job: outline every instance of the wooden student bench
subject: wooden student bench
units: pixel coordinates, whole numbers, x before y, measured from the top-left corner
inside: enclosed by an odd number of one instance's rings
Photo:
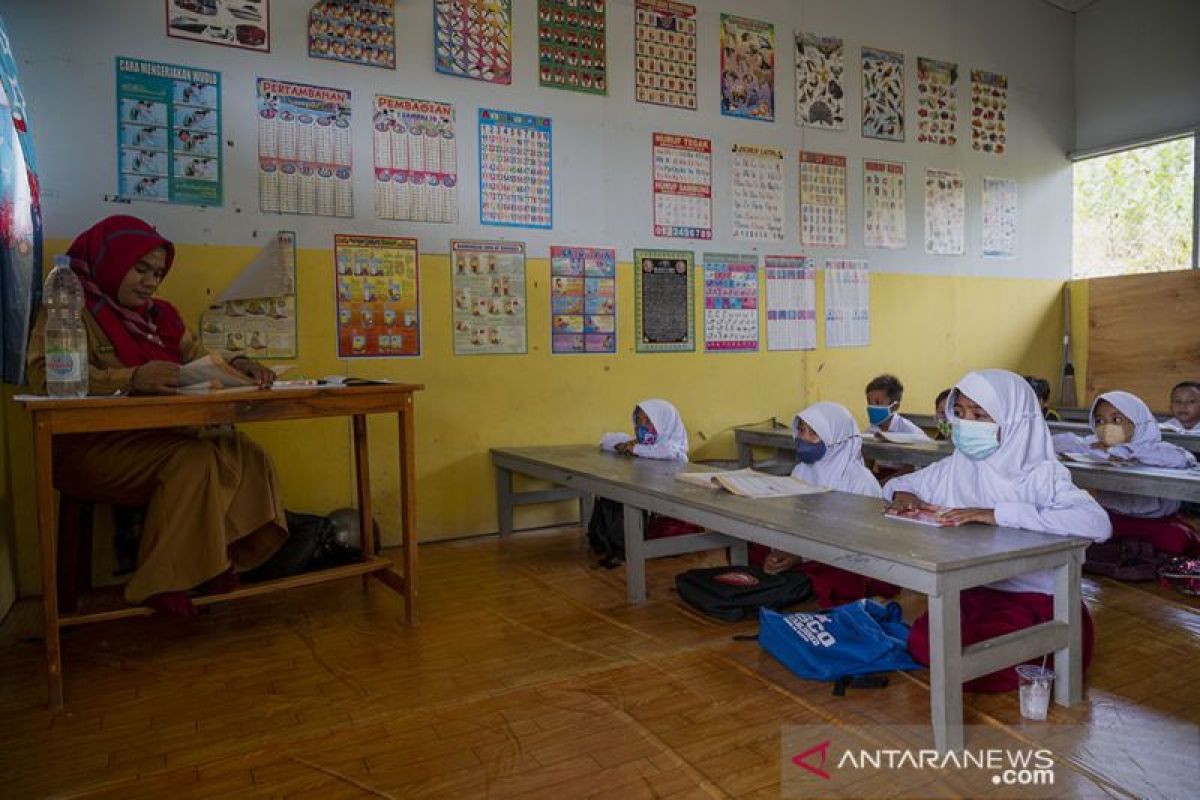
[[[745,542],[753,542],[905,587],[929,596],[931,713],[935,747],[943,751],[963,748],[962,684],[971,679],[1051,652],[1055,654],[1056,701],[1067,706],[1082,699],[1080,568],[1088,539],[1005,528],[972,525],[967,529],[936,528],[884,518],[880,500],[839,492],[789,498],[749,499],[674,479],[677,472],[707,470],[702,466],[619,456],[590,445],[492,449],[493,464],[498,472],[524,474],[558,484],[580,495],[589,494],[624,503],[627,592],[630,603],[645,601],[645,558],[731,546],[735,563],[745,563]],[[1054,620],[963,648],[961,643],[960,594],[963,590],[1046,568],[1055,570]],[[709,532],[645,542],[642,511],[656,512],[704,526]]]
[[[308,387],[166,396],[111,396],[62,399],[20,397],[16,399],[31,413],[33,423],[37,516],[42,574],[46,656],[50,706],[56,710],[63,705],[63,681],[60,646],[60,628],[152,614],[150,607],[131,606],[108,611],[59,615],[56,543],[53,513],[53,436],[63,434],[190,427],[342,416],[352,417],[358,507],[363,547],[363,562],[240,587],[230,593],[193,598],[197,606],[229,601],[350,577],[370,575],[405,598],[406,623],[416,621],[416,561],[413,393],[424,388],[417,384],[381,384],[357,387]],[[366,416],[383,413],[396,413],[399,425],[399,468],[402,553],[400,573],[395,570],[391,561],[374,553]]]

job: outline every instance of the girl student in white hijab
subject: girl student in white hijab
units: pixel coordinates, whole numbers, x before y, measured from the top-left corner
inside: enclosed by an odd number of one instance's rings
[[[635,406],[632,417],[635,433],[633,437],[623,433],[605,433],[601,441],[601,448],[621,454],[653,459],[687,462],[689,446],[686,429],[678,412],[671,403],[660,399],[648,399]]]
[[[1092,405],[1089,417],[1093,433],[1088,437],[1065,433],[1052,437],[1056,452],[1104,454],[1113,462],[1125,462],[1170,469],[1189,469],[1197,463],[1194,455],[1182,447],[1162,441],[1157,421],[1150,409],[1140,398],[1128,392],[1114,391],[1098,395]],[[1178,513],[1181,503],[1175,500],[1105,491],[1096,492],[1096,499],[1109,513],[1115,538],[1132,538],[1150,542],[1157,551],[1172,555],[1187,555],[1200,551],[1200,536]]]
[[[1058,461],[1036,395],[1024,379],[1010,371],[993,369],[969,373],[955,385],[946,405],[956,451],[953,455],[911,474],[894,478],[883,487],[889,513],[944,509],[943,518],[956,525],[979,523],[1107,540],[1112,532],[1108,516],[1090,495],[1073,484],[1066,468]],[[1040,571],[964,591],[961,595],[962,644],[966,645],[1053,619],[1053,572]],[[1014,668],[1010,667],[973,680],[964,686],[971,691],[1010,691],[1019,685]],[[914,621],[908,643],[910,652],[920,663],[929,665],[928,614]],[[1083,609],[1083,660],[1085,669],[1090,662],[1095,635],[1087,607]]]

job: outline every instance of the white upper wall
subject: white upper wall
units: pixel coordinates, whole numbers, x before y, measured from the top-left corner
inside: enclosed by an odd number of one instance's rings
[[[688,113],[634,102],[633,1],[610,2],[608,14],[609,96],[599,97],[538,86],[536,67],[536,1],[514,0],[514,83],[498,86],[434,73],[432,50],[432,4],[426,0],[397,0],[398,68],[392,71],[308,58],[305,27],[312,0],[272,0],[270,54],[167,38],[161,0],[0,0],[20,66],[40,163],[47,236],[68,238],[107,213],[140,214],[176,241],[249,245],[274,229],[296,229],[301,247],[329,248],[335,231],[418,236],[422,252],[447,252],[449,238],[504,238],[525,240],[533,257],[545,257],[550,243],[615,245],[624,261],[635,247],[672,247],[714,252],[806,253],[814,257],[868,258],[872,269],[912,273],[1067,278],[1071,261],[1071,177],[1066,154],[1073,141],[1072,17],[1039,0],[762,0],[699,3],[699,111]],[[218,70],[222,74],[225,147],[224,207],[208,208],[140,202],[119,205],[102,199],[116,190],[114,57],[120,55]],[[255,76],[267,76],[353,90],[355,219],[260,214],[257,201]],[[459,124],[460,224],[450,225],[376,220],[372,189],[371,102],[375,93],[452,101]],[[479,225],[478,203],[477,111],[480,106],[547,115],[553,119],[554,230],[548,232]],[[714,239],[710,242],[657,238],[651,234],[651,134],[656,131],[701,135],[714,141]],[[776,35],[776,121],[772,124],[720,116],[718,22],[722,11],[773,22]],[[786,241],[753,248],[731,238],[729,150],[734,143],[780,146],[787,153]],[[848,130],[836,133],[796,127],[792,34],[799,27],[846,40]],[[849,156],[849,247],[801,248],[798,227],[797,152],[800,148]],[[857,129],[860,89],[859,51],[864,44],[899,51],[906,55],[908,132],[905,143],[863,139]],[[908,247],[902,250],[864,249],[862,242],[862,157],[904,161],[908,170]],[[959,144],[950,149],[915,142],[916,62],[918,55],[959,62]],[[927,256],[923,240],[923,174],[927,166],[962,170],[967,186],[966,256]],[[1008,151],[1003,157],[973,152],[969,140],[969,69],[1003,72],[1010,77]],[[1018,256],[1008,260],[982,259],[979,250],[982,177],[1011,177],[1019,182]]]

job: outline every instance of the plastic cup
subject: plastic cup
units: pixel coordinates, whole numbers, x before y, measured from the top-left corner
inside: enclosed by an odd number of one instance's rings
[[[1020,711],[1022,717],[1033,720],[1046,720],[1055,676],[1054,670],[1042,666],[1025,664],[1016,667],[1019,680],[1019,689]]]

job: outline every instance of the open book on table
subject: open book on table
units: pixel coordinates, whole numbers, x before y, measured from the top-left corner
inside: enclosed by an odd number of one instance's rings
[[[936,527],[952,527],[954,523],[947,521],[943,515],[951,509],[936,505],[933,510],[917,510],[903,513],[887,512],[883,516],[893,519]]]
[[[1114,462],[1106,452],[1102,451],[1089,452],[1067,452],[1061,454],[1062,458],[1078,463],[1109,466],[1114,466],[1119,462]]]
[[[234,389],[252,389],[257,386],[257,382],[232,366],[216,353],[211,353],[181,366],[179,376],[179,393],[201,393]]]
[[[736,495],[753,498],[779,497],[816,494],[827,492],[827,488],[813,485],[793,477],[772,475],[748,468],[740,470],[721,472],[685,472],[676,474],[676,479],[701,486],[722,488]]]
[[[932,441],[929,436],[923,433],[895,433],[880,430],[876,432],[878,436],[887,441],[892,443],[905,444],[926,444]]]

